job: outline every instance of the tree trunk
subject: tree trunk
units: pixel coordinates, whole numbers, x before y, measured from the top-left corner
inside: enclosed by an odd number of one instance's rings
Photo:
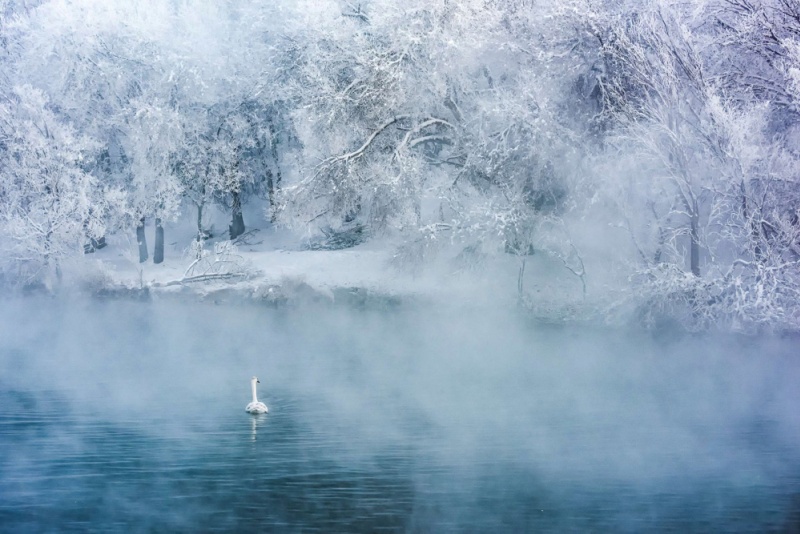
[[[278,159],[277,146],[277,137],[274,125],[270,122],[269,127],[271,136],[270,145],[271,156],[275,166],[275,174],[274,179],[271,171],[268,171],[268,176],[267,180],[268,188],[271,219],[272,224],[277,221],[277,204],[276,193],[280,190],[281,182],[281,173]]]
[[[204,241],[207,237],[205,233],[202,228],[202,220],[204,205],[205,204],[201,202],[197,204],[197,231],[198,229],[197,238],[198,241]]]
[[[268,198],[270,209],[270,222],[274,223],[276,220],[276,209],[275,190],[272,171],[268,169],[267,172],[267,180]]]
[[[245,232],[245,227],[243,219],[241,201],[241,195],[237,192],[233,192],[232,220],[229,229],[230,240],[236,239]]]
[[[145,234],[145,217],[142,217],[139,222],[136,229],[137,240],[139,249],[139,262],[143,263],[148,260],[148,255],[146,239]]]
[[[157,217],[155,220],[155,244],[153,260],[154,264],[159,264],[163,262],[164,258],[164,231],[161,219]]]
[[[691,214],[690,225],[690,234],[691,238],[690,253],[690,267],[692,275],[699,277],[700,275],[700,265],[699,222],[699,216],[696,203],[695,203]]]

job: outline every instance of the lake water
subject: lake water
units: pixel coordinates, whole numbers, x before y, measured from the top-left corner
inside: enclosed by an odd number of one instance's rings
[[[636,332],[547,327],[530,323],[512,311],[404,306],[370,309],[317,306],[273,308],[172,302],[74,301],[35,298],[3,302],[0,318],[0,532],[120,531],[131,532],[486,532],[797,531],[800,527],[800,362],[797,339],[651,335]],[[252,374],[260,376],[260,397],[270,406],[270,414],[255,417],[244,413]]]

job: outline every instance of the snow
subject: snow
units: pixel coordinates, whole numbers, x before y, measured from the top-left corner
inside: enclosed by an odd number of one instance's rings
[[[201,281],[193,281],[200,273],[187,273],[187,268],[196,260],[178,243],[190,243],[189,239],[170,240],[168,226],[165,251],[165,262],[157,265],[152,263],[152,255],[145,263],[139,263],[133,236],[115,235],[108,237],[109,246],[70,263],[69,273],[94,291],[117,289],[145,289],[155,294],[187,292],[202,296],[233,290],[241,296],[252,298],[295,298],[303,296],[335,302],[343,290],[383,297],[412,298],[433,298],[472,292],[475,297],[497,287],[476,281],[487,273],[459,272],[446,263],[436,264],[421,273],[404,272],[391,264],[395,249],[391,240],[376,240],[344,250],[308,250],[303,248],[302,238],[285,231],[272,228],[256,229],[250,238],[254,244],[236,246],[236,263],[231,271],[226,271],[231,277],[212,276]],[[515,258],[508,258],[493,266],[491,278],[508,279],[505,297],[512,301],[514,297],[516,269]],[[213,238],[205,243],[205,250],[212,263],[214,245],[224,242]],[[147,234],[148,246],[154,241]],[[87,268],[87,263],[93,264],[95,268]],[[506,276],[496,276],[503,271]]]

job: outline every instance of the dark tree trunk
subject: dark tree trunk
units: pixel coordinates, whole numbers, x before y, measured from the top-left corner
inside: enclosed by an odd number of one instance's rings
[[[148,256],[147,245],[146,241],[145,232],[145,217],[142,217],[139,222],[136,229],[137,240],[139,249],[139,262],[142,263],[148,260]]]
[[[153,260],[154,264],[159,264],[163,262],[164,258],[164,231],[161,219],[157,217],[155,220],[155,244]]]
[[[274,223],[276,220],[276,211],[275,190],[272,170],[267,169],[267,181],[268,197],[270,209],[270,221]]]
[[[277,206],[276,193],[280,190],[281,182],[281,172],[278,158],[277,145],[278,141],[274,125],[271,122],[269,126],[271,137],[270,148],[271,154],[275,167],[275,172],[274,181],[272,172],[268,171],[267,183],[268,185],[269,199],[271,218],[271,222],[276,222],[277,218]]]
[[[237,238],[245,232],[245,227],[243,219],[241,201],[241,195],[237,192],[233,192],[232,219],[229,229],[230,239],[232,240]]]
[[[202,220],[204,205],[203,203],[197,203],[197,231],[198,229],[197,240],[199,241],[203,241],[208,238],[202,227]]]

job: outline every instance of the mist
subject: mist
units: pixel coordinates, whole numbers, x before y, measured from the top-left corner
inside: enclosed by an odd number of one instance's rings
[[[213,529],[284,524],[289,531],[321,527],[367,530],[383,526],[402,530],[490,528],[644,528],[712,524],[730,530],[787,525],[796,520],[800,470],[800,417],[797,413],[799,368],[792,339],[676,334],[659,337],[643,331],[558,327],[535,323],[515,309],[412,304],[353,308],[310,304],[277,308],[174,301],[65,301],[47,298],[7,301],[0,314],[0,387],[3,419],[0,516],[17,525],[65,521],[74,527],[82,513],[95,529],[129,521],[189,530],[201,519]],[[259,396],[271,410],[258,418],[244,413],[250,375],[261,378]],[[248,483],[258,490],[259,502],[283,505],[261,512],[248,508]],[[376,514],[373,500],[378,498],[387,515]],[[72,502],[58,492],[68,486]],[[150,504],[138,509],[131,500]]]
[[[796,358],[800,317],[800,0],[643,0],[531,2],[515,0],[209,1],[0,0],[0,531],[265,531],[309,532],[800,531],[800,364]],[[269,414],[246,414],[253,375]]]
[[[0,286],[6,290],[56,292],[79,285],[94,290],[151,289],[188,282],[260,280],[244,290],[281,284],[280,269],[302,264],[310,278],[321,265],[339,264],[350,249],[380,251],[393,274],[359,268],[358,283],[348,284],[339,276],[326,286],[398,290],[400,276],[442,271],[432,286],[465,271],[485,271],[475,290],[491,292],[496,279],[511,273],[504,292],[547,321],[562,318],[652,326],[675,323],[690,331],[793,332],[800,330],[800,217],[798,131],[800,3],[782,0],[740,4],[720,0],[527,3],[506,0],[449,2],[370,0],[354,6],[343,0],[273,3],[141,0],[136,5],[80,0],[11,0],[0,6]],[[282,251],[331,253],[323,259],[275,258]]]

